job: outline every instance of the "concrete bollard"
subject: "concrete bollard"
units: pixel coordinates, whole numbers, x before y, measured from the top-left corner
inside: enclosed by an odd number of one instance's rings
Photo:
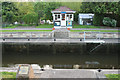
[[[73,65],[74,70],[75,69],[79,69],[80,66],[78,65]]]
[[[99,69],[98,68],[98,72],[101,72],[103,70]]]
[[[34,78],[34,72],[31,66],[32,65],[26,64],[22,64],[24,65],[19,65],[19,66],[16,77],[17,79],[18,80],[24,79],[31,80],[29,79]]]

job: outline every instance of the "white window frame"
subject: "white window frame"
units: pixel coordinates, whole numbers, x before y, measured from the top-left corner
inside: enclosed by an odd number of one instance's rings
[[[54,13],[54,20],[56,20],[56,21],[59,20],[61,20],[61,14],[55,14]],[[58,15],[60,15],[60,19],[59,17],[58,19]],[[57,20],[55,18],[56,18],[55,15],[56,17],[57,15]]]
[[[66,14],[66,20],[68,20],[71,19],[73,22],[73,14],[72,14]],[[67,19],[67,15],[69,16],[68,19]],[[70,19],[70,15],[72,15],[72,18],[71,17]]]

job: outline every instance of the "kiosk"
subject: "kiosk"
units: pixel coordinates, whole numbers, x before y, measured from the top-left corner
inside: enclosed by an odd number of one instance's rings
[[[73,24],[74,17],[74,13],[77,12],[72,10],[71,9],[64,6],[61,6],[61,7],[52,11],[51,12],[53,17],[54,27],[55,28],[72,28]]]

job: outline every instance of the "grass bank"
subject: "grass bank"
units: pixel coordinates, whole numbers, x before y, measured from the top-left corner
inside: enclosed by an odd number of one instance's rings
[[[73,28],[103,28],[103,27],[90,25],[74,25]]]
[[[103,32],[120,32],[120,31],[116,30],[69,30],[72,32],[79,32],[90,31]]]
[[[2,32],[51,32],[53,30],[0,30]]]
[[[16,72],[0,72],[0,73],[2,76],[2,78],[16,78]]]
[[[107,74],[105,75],[108,79],[109,80],[120,80],[120,74]]]
[[[7,28],[16,28],[16,26],[10,26],[6,27],[2,27],[6,29]]]
[[[35,27],[38,28],[53,28],[54,25],[46,24],[42,24],[38,26]]]
[[[15,28],[19,26],[23,27],[36,26],[35,28],[53,28],[54,25],[52,24],[40,24],[37,26],[34,24],[19,24],[15,25],[10,25],[6,27],[2,27],[5,28]],[[114,27],[101,26],[87,25],[75,25],[77,24],[73,25],[73,28],[116,28]]]
[[[0,32],[51,32],[53,30],[0,30]],[[72,32],[81,32],[88,31],[92,31],[95,32],[93,31],[98,32],[120,32],[120,31],[116,30],[69,30]]]

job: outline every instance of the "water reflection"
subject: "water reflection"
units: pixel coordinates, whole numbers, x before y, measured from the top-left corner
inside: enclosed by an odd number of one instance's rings
[[[91,50],[96,46],[99,44],[51,44],[47,45],[41,44],[3,44],[3,66],[5,66],[9,64],[38,64],[42,66],[47,64],[49,65],[53,65],[53,68],[73,68],[74,65],[79,65],[79,68],[112,68],[114,66],[116,68],[118,68],[118,48],[119,44],[103,44],[94,51],[93,50],[90,54],[89,51]]]

